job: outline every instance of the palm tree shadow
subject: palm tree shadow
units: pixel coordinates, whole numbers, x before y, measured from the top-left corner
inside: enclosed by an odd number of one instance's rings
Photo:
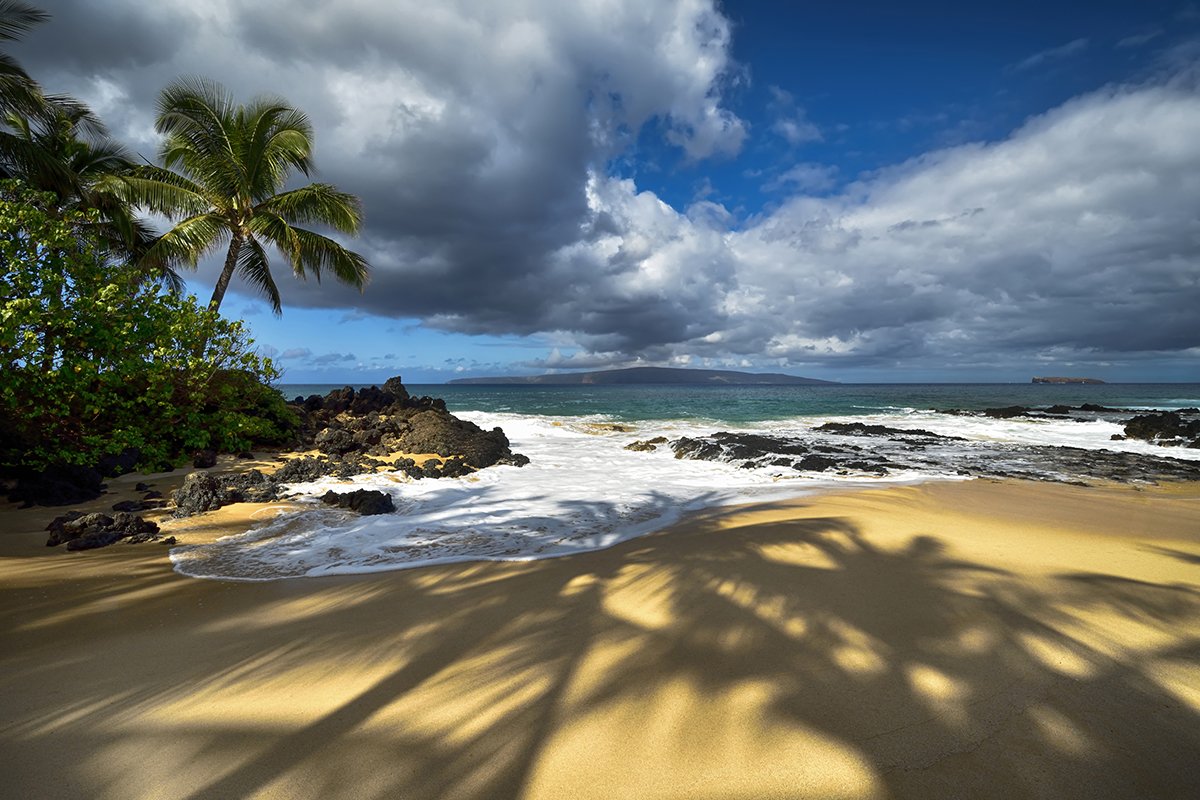
[[[852,754],[869,770],[875,793],[917,797],[960,796],[1182,796],[1200,784],[1190,766],[1200,748],[1200,717],[1169,677],[1200,657],[1200,597],[1193,588],[1081,572],[1035,579],[955,557],[934,532],[884,547],[844,518],[820,517],[730,529],[720,511],[702,515],[690,530],[648,536],[608,550],[524,564],[461,564],[352,580],[311,580],[311,595],[321,598],[322,638],[312,638],[309,619],[271,617],[262,592],[231,588],[231,608],[253,597],[271,623],[234,638],[199,627],[170,633],[210,654],[185,675],[152,676],[131,692],[126,681],[98,682],[46,716],[82,715],[55,743],[93,753],[111,745],[96,722],[163,706],[197,691],[223,692],[244,682],[324,663],[331,673],[367,662],[395,665],[366,688],[308,723],[270,732],[237,722],[190,732],[204,743],[198,756],[220,766],[216,776],[175,795],[193,798],[247,796],[284,782],[299,797],[497,798],[525,796],[565,775],[619,776],[614,739],[647,757],[695,747],[689,796],[756,797],[766,793],[749,767],[745,785],[705,784],[706,766],[728,757],[718,744],[756,730],[773,731],[785,742],[802,732],[824,750]],[[1125,651],[1114,646],[1104,626],[1119,624],[1175,642],[1168,648]],[[782,775],[806,767],[767,747],[757,756]],[[572,508],[585,522],[605,520],[613,508],[601,503]],[[597,744],[581,761],[564,743],[584,734]],[[60,680],[77,667],[67,659],[38,678]],[[755,697],[752,714],[727,701]],[[668,708],[688,724],[661,724]],[[20,731],[35,745],[46,744],[28,727]],[[100,634],[79,647],[113,642]],[[168,606],[175,598],[155,595],[148,601]]]
[[[1200,554],[1159,546],[1145,546],[1141,549],[1151,552],[1170,557],[1187,564],[1200,565]]]

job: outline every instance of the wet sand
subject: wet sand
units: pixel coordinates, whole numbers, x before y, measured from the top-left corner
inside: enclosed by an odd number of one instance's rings
[[[1200,796],[1200,486],[1085,488],[1015,482],[972,481],[826,495],[784,504],[710,510],[672,529],[591,554],[525,563],[461,564],[363,576],[246,583],[194,580],[172,573],[165,546],[145,543],[70,554],[44,547],[40,528],[61,509],[0,509],[0,795],[25,798],[739,798],[1188,798]],[[185,544],[245,528],[250,516],[274,513],[271,506],[237,506],[165,526]],[[119,479],[97,509],[128,495],[131,477]]]

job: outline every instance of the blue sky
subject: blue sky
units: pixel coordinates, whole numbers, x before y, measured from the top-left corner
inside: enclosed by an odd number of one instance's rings
[[[1197,69],[1200,52],[1200,8],[1190,2],[1015,2],[997,3],[770,2],[584,3],[571,15],[551,3],[452,3],[433,16],[422,4],[361,1],[342,11],[298,10],[280,0],[230,3],[228,14],[201,12],[181,0],[155,7],[117,0],[102,14],[84,2],[47,2],[55,18],[17,54],[43,82],[87,98],[123,139],[153,154],[152,101],[166,76],[199,72],[223,81],[241,96],[271,89],[306,109],[315,120],[321,177],[364,197],[368,227],[355,247],[371,258],[377,276],[361,297],[337,286],[286,282],[282,318],[235,280],[223,308],[248,320],[260,345],[284,367],[286,382],[370,382],[397,374],[414,383],[459,377],[654,364],[782,371],[842,381],[1027,380],[1031,374],[1087,374],[1114,380],[1199,380],[1200,233],[1186,208],[1200,206]],[[188,281],[206,297],[216,268],[209,263]],[[105,47],[87,48],[84,31],[107,31]]]

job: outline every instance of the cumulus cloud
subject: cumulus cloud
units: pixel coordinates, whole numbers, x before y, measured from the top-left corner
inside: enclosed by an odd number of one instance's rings
[[[833,197],[794,196],[770,214],[734,232],[700,225],[627,182],[593,175],[588,198],[596,234],[556,254],[566,273],[580,277],[576,295],[563,286],[558,314],[546,317],[542,326],[574,331],[589,351],[611,362],[615,351],[665,363],[680,352],[713,359],[740,355],[795,364],[991,364],[1065,355],[1091,362],[1150,353],[1183,352],[1200,344],[1194,311],[1200,301],[1200,220],[1193,213],[1200,195],[1200,153],[1190,144],[1200,138],[1200,99],[1192,83],[1179,81],[1165,85],[1105,89],[1033,119],[1002,142],[970,144],[934,152],[855,182]]]
[[[312,356],[312,351],[307,348],[290,348],[283,351],[280,355],[280,359],[306,359]]]

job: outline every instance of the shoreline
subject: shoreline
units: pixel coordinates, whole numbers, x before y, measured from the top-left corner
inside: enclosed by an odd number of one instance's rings
[[[164,548],[147,543],[72,554],[53,552],[7,523],[14,512],[0,511],[0,631],[0,763],[12,792],[29,797],[165,798],[236,797],[577,798],[622,796],[1071,797],[1190,796],[1200,785],[1192,759],[1200,740],[1200,486],[1097,487],[977,480],[826,493],[793,501],[703,510],[670,527],[599,551],[527,562],[474,562],[368,574],[256,582],[191,579],[172,571]],[[187,537],[216,537],[223,525],[202,514]]]

